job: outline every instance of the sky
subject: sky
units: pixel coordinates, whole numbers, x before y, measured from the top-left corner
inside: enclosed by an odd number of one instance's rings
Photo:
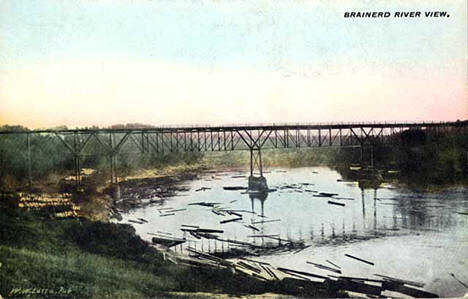
[[[380,121],[436,121],[468,119],[467,26],[467,0],[424,0],[404,1],[388,0],[240,1],[72,0],[0,0],[0,124],[20,124],[34,129],[65,125],[70,127],[105,126],[121,123],[142,123],[156,125],[335,122]],[[417,11],[447,11],[450,17],[438,18],[343,18],[346,11]]]

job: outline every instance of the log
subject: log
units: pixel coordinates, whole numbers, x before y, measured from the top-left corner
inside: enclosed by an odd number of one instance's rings
[[[342,273],[341,270],[335,269],[324,265],[311,262],[307,261],[305,262],[309,264],[310,264],[316,267],[321,269],[330,271],[335,273],[340,274]]]
[[[346,204],[337,202],[329,201],[328,200],[328,204],[337,205],[342,206],[346,206],[344,205]]]
[[[388,290],[402,293],[413,297],[420,298],[437,298],[440,297],[436,294],[421,290],[405,286],[402,283],[393,281],[384,281],[382,284],[382,288]]]
[[[424,287],[425,284],[421,282],[410,281],[408,280],[404,280],[397,278],[392,277],[379,274],[373,274],[376,276],[381,277],[385,280],[388,280],[405,284],[410,285],[417,287]]]
[[[339,269],[341,269],[341,267],[328,260],[325,261],[327,262]]]
[[[328,279],[327,277],[311,273],[302,271],[299,271],[291,269],[278,267],[277,269],[284,272],[288,273],[289,272],[306,276],[308,276],[316,278],[324,279]]]
[[[374,266],[374,263],[360,258],[347,254],[344,255],[346,256],[353,259],[357,260],[370,265]]]

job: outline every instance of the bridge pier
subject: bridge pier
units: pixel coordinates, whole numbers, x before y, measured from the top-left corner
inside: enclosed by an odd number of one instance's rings
[[[253,190],[260,191],[268,189],[267,181],[263,174],[263,169],[261,153],[261,148],[256,148],[250,147],[250,175],[248,179],[248,186],[249,190]],[[257,169],[258,172],[254,171]],[[254,174],[258,174],[257,176]]]

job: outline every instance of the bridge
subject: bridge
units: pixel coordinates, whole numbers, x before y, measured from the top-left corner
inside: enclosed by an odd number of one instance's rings
[[[77,186],[81,184],[81,158],[92,149],[100,148],[109,158],[110,178],[111,183],[117,183],[115,167],[116,157],[123,147],[130,146],[140,153],[155,152],[153,153],[227,151],[246,150],[250,151],[250,169],[249,186],[266,184],[263,174],[263,169],[261,152],[263,149],[280,148],[344,147],[359,147],[361,151],[361,159],[364,148],[376,145],[394,145],[401,142],[402,132],[409,130],[422,130],[437,135],[451,133],[467,135],[468,120],[452,122],[414,122],[388,123],[384,122],[296,124],[267,124],[245,125],[203,126],[172,126],[141,128],[94,128],[20,131],[0,131],[0,138],[10,135],[18,135],[24,138],[24,144],[27,149],[28,177],[30,185],[32,180],[31,169],[31,160],[35,158],[31,154],[31,138],[38,135],[56,138],[63,144],[64,152],[72,156],[74,163],[74,175]]]

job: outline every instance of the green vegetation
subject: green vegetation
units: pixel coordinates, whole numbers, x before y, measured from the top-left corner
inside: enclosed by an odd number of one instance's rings
[[[468,137],[452,133],[437,135],[427,133],[420,130],[404,131],[402,134],[395,137],[402,140],[402,146],[374,145],[372,154],[374,162],[374,167],[383,171],[392,170],[398,172],[398,180],[411,186],[422,188],[438,185],[444,185],[458,183],[468,183]],[[339,166],[348,165],[353,162],[358,162],[360,159],[360,149],[350,149],[336,152],[334,164]],[[364,148],[364,161],[370,164],[370,148]]]
[[[436,135],[419,130],[410,130],[394,137],[400,146],[374,145],[372,153],[375,168],[379,169],[399,171],[401,180],[419,185],[448,184],[466,180],[468,169],[467,155],[468,140],[465,136],[449,132],[444,134]],[[144,169],[159,169],[167,167],[174,167],[179,170],[201,167],[248,167],[249,159],[249,151],[168,153],[164,154],[152,152],[141,153],[136,143],[127,141],[116,157],[116,174],[122,178],[136,173]],[[33,181],[43,190],[48,190],[43,185],[57,187],[60,178],[72,173],[74,163],[73,157],[61,140],[53,136],[33,134],[30,140],[32,150],[31,155]],[[293,167],[323,165],[335,166],[345,168],[351,164],[361,162],[361,150],[357,148],[325,148],[309,149],[305,148],[262,150],[262,158],[264,167]],[[26,135],[3,135],[0,139],[0,190],[15,190],[22,186],[26,186],[28,174],[28,159]],[[96,169],[98,175],[92,179],[104,182],[103,178],[109,178],[108,152],[92,137],[81,155],[81,167]],[[22,127],[2,126],[1,131],[28,131]],[[370,163],[370,148],[364,148],[363,157],[365,162]],[[125,126],[119,125],[114,128],[142,126],[129,124]],[[66,136],[66,140],[71,143],[73,136]],[[117,141],[124,136],[116,136]]]
[[[1,202],[0,235],[0,295],[7,297],[18,295],[23,298],[26,294],[20,292],[37,292],[30,297],[55,297],[59,296],[83,298],[96,297],[128,298],[141,297],[167,297],[176,296],[171,292],[185,292],[185,296],[193,292],[221,293],[236,294],[264,292],[268,290],[264,284],[234,275],[229,271],[199,268],[177,265],[164,261],[161,253],[149,246],[137,236],[132,226],[74,219],[60,220],[41,220],[35,215],[15,208],[13,198],[3,198]]]

